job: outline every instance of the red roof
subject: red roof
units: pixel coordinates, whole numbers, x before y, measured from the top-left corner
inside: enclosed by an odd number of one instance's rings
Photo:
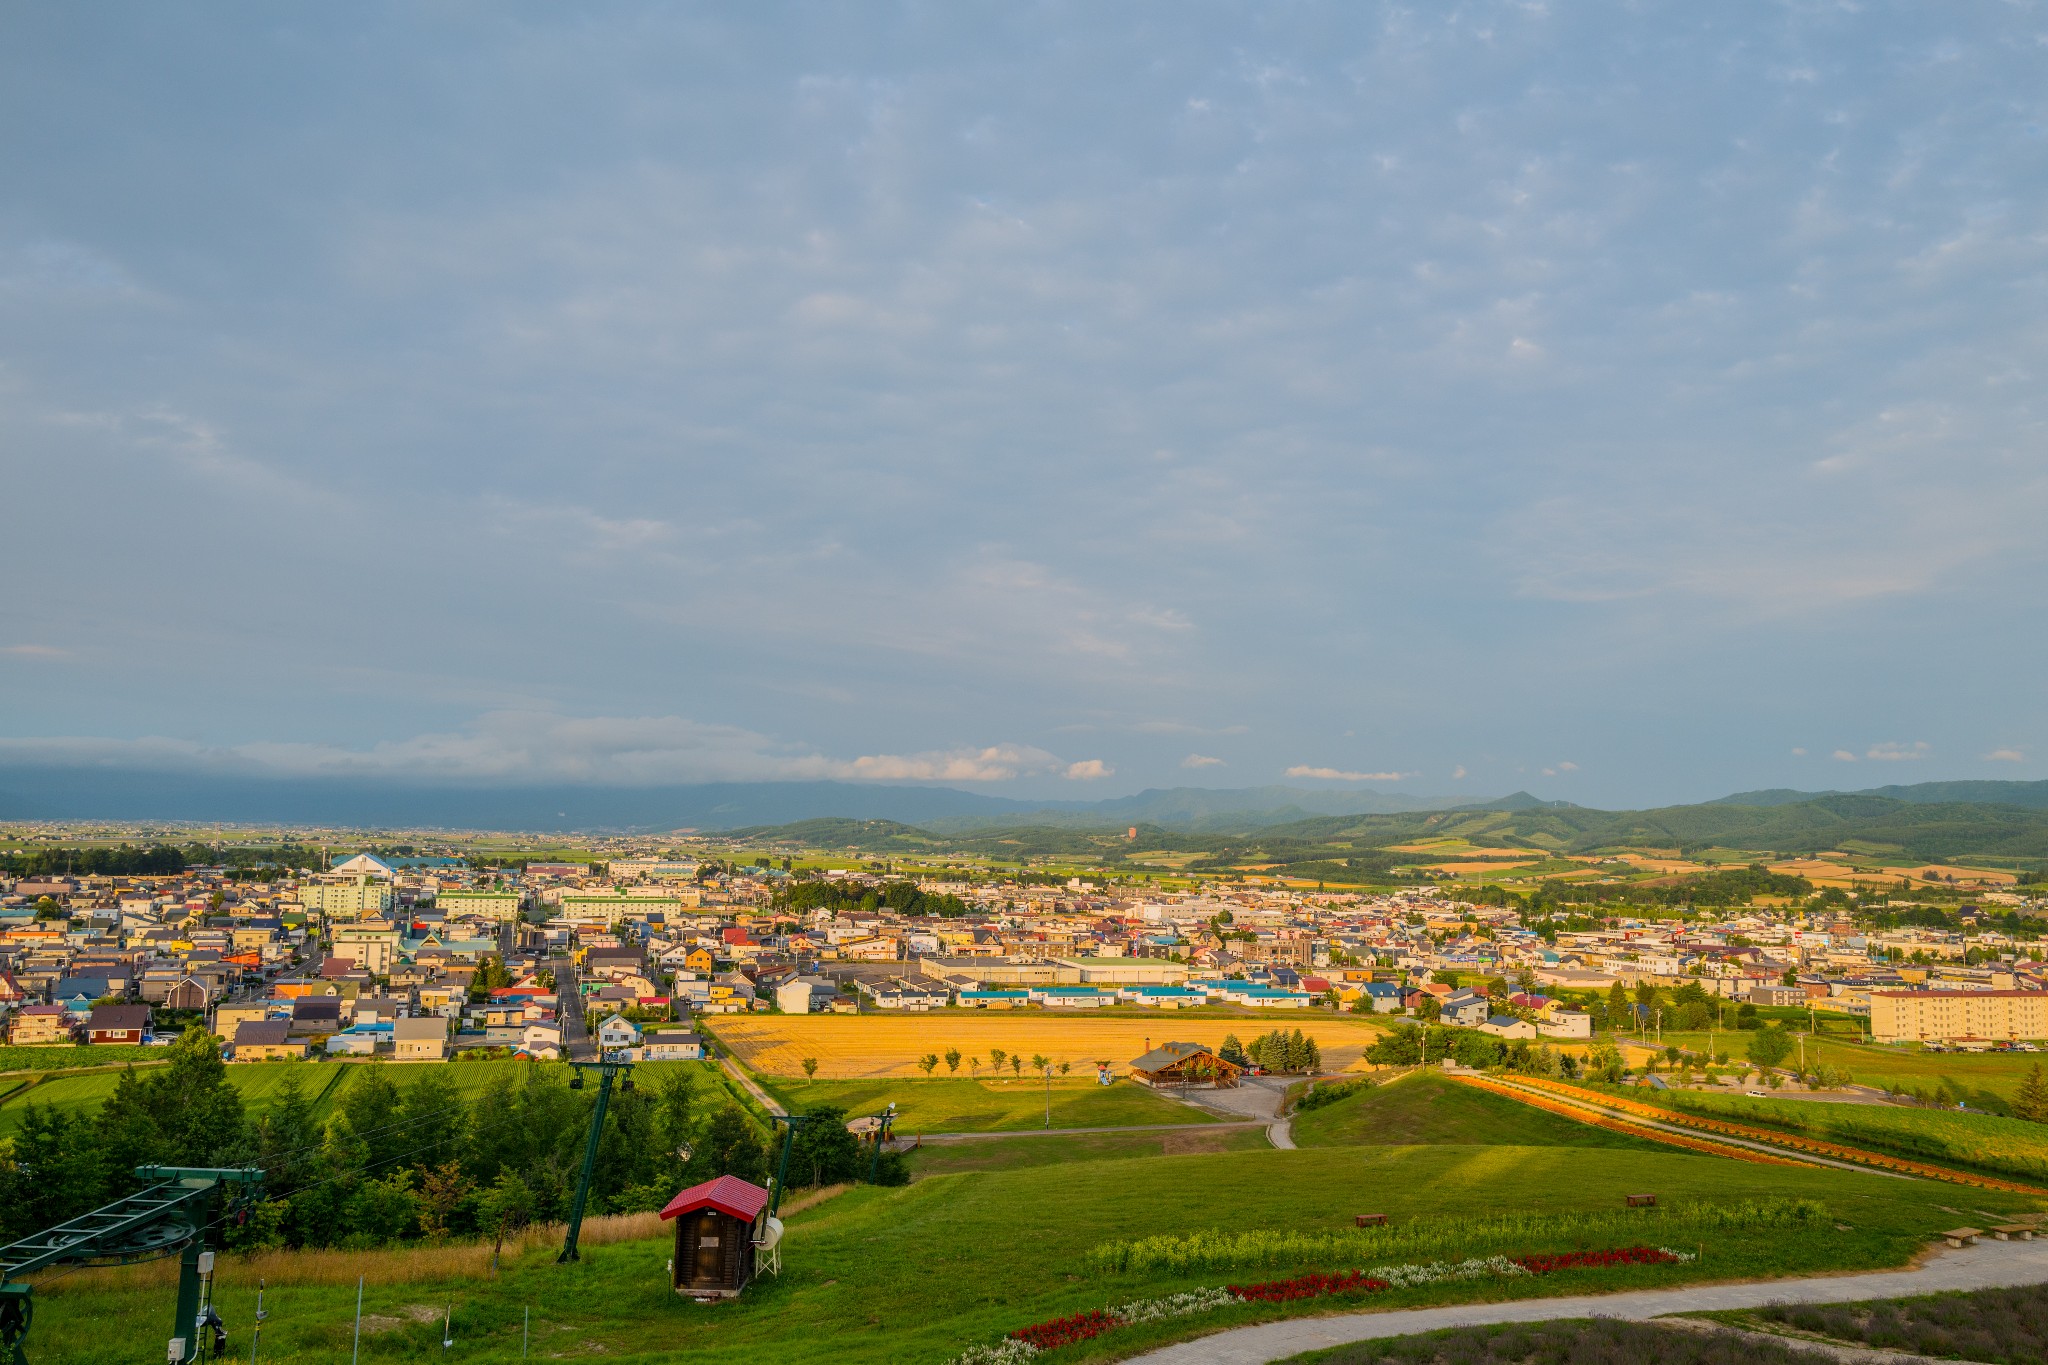
[[[661,1210],[660,1217],[667,1220],[708,1206],[728,1215],[750,1223],[766,1208],[770,1197],[768,1190],[734,1176],[724,1175],[682,1191]]]

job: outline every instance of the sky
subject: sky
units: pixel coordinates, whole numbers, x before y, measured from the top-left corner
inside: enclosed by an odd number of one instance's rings
[[[0,20],[0,506],[0,764],[455,782],[926,781],[1033,799],[1272,784],[1648,806],[1758,787],[1851,788],[1941,778],[2048,778],[2042,614],[2048,487],[2048,9],[2041,4],[825,5],[206,4],[8,6]]]

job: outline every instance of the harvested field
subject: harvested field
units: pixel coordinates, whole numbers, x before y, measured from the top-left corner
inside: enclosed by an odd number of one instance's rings
[[[750,1068],[768,1075],[799,1077],[804,1058],[817,1058],[820,1078],[919,1077],[918,1057],[954,1048],[988,1067],[991,1048],[1072,1063],[1076,1071],[1105,1059],[1119,1076],[1150,1042],[1187,1041],[1217,1046],[1231,1033],[1244,1041],[1275,1028],[1300,1029],[1319,1043],[1326,1070],[1363,1069],[1362,1053],[1384,1030],[1363,1016],[1337,1016],[1321,1011],[1272,1011],[1256,1017],[1154,1013],[1108,1017],[1038,1012],[999,1013],[951,1010],[926,1014],[886,1015],[723,1016],[703,1023]],[[965,1059],[957,1076],[973,1075]]]

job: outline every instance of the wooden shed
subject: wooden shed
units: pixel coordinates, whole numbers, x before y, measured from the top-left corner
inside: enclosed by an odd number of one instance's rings
[[[1223,1059],[1205,1045],[1186,1042],[1166,1042],[1129,1063],[1131,1079],[1154,1088],[1187,1087],[1235,1088],[1243,1068]]]
[[[670,1268],[675,1292],[701,1298],[737,1296],[756,1273],[757,1245],[768,1232],[769,1190],[727,1174],[682,1191],[660,1212],[663,1220],[675,1219],[675,1246]]]

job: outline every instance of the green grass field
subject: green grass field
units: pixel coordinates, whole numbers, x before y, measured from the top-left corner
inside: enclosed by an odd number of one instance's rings
[[[1772,1099],[1677,1091],[1658,1095],[1655,1101],[1679,1110],[1805,1134],[1943,1164],[1962,1165],[2037,1184],[2048,1181],[2048,1126],[2018,1119],[1945,1110]]]
[[[1581,1147],[1655,1149],[1658,1144],[1569,1119],[1424,1072],[1377,1086],[1326,1106],[1298,1113],[1293,1120],[1293,1138],[1300,1147],[1453,1143],[1505,1144],[1536,1147]]]
[[[908,1155],[914,1178],[970,1172],[1020,1169],[1091,1161],[1229,1152],[1272,1150],[1263,1127],[1244,1128],[1209,1126],[1164,1133],[1098,1133],[1035,1137],[1013,1137],[921,1146]]]
[[[1025,1130],[1046,1127],[1049,1098],[1051,1128],[1109,1127],[1163,1124],[1198,1125],[1214,1121],[1209,1115],[1126,1080],[1103,1088],[1092,1079],[1058,1078],[1048,1088],[1043,1081],[986,1082],[966,1079],[905,1080],[899,1079],[803,1081],[758,1076],[761,1085],[793,1111],[815,1104],[839,1105],[855,1116],[875,1114],[892,1101],[899,1107],[895,1130],[908,1137],[923,1132],[987,1132]]]
[[[1966,1092],[1983,1091],[2007,1101],[2034,1064],[2048,1065],[2048,1055],[2019,1053],[1927,1053],[1911,1047],[1855,1043],[1836,1037],[1807,1038],[1806,1054],[1809,1065],[1824,1064],[1847,1070],[1857,1083],[1882,1087],[1888,1085],[1908,1091],[1917,1087],[1932,1091],[1945,1076]],[[1742,1062],[1749,1035],[1738,1031],[1713,1034],[1715,1049],[1728,1053],[1736,1063]],[[1664,1032],[1664,1043],[1707,1052],[1709,1034]],[[1786,1065],[1797,1064],[1797,1047]]]
[[[1623,1194],[1651,1190],[1671,1202],[1788,1194],[1825,1199],[1832,1219],[1816,1234],[1726,1232],[1708,1240],[1701,1262],[1425,1286],[1375,1296],[1374,1308],[1497,1296],[1550,1295],[1728,1278],[1901,1264],[1958,1215],[1940,1202],[1961,1201],[1987,1215],[2035,1206],[2027,1200],[1849,1172],[1750,1165],[1670,1151],[1439,1144],[1419,1147],[1353,1147],[1084,1161],[928,1177],[904,1189],[858,1189],[791,1218],[782,1277],[757,1283],[740,1301],[705,1307],[677,1298],[666,1286],[667,1238],[590,1248],[581,1263],[558,1267],[541,1251],[508,1264],[498,1280],[448,1279],[368,1286],[364,1309],[380,1319],[361,1350],[365,1361],[510,1361],[520,1357],[522,1310],[532,1309],[535,1357],[587,1356],[689,1365],[745,1358],[838,1365],[947,1361],[966,1346],[1057,1315],[1229,1279],[1221,1275],[1110,1275],[1088,1269],[1087,1251],[1108,1239],[1221,1227],[1327,1230],[1345,1227],[1364,1203],[1400,1219],[1448,1213],[1619,1208]],[[42,1365],[113,1365],[161,1349],[171,1304],[166,1288],[129,1289],[113,1283],[58,1282],[42,1297],[30,1354]],[[326,1365],[349,1354],[353,1271],[307,1285],[272,1264],[262,1359],[280,1365]],[[1287,1308],[1241,1305],[1198,1319],[1127,1328],[1062,1355],[1083,1362],[1225,1325],[1334,1306],[1312,1302]],[[237,1331],[248,1322],[256,1287],[227,1260],[216,1302]],[[438,1308],[452,1302],[454,1347],[443,1352]],[[1561,1248],[1500,1246],[1507,1253]]]

